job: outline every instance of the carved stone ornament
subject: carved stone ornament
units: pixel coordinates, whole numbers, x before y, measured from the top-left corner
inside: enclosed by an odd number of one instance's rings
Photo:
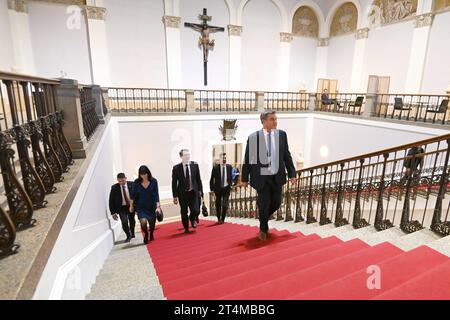
[[[357,40],[363,39],[367,39],[368,37],[369,32],[369,28],[361,28],[363,29],[358,29],[355,36]]]
[[[243,32],[243,28],[242,26],[234,25],[228,25],[228,31],[230,36],[241,36],[242,30]]]
[[[13,10],[18,12],[22,12],[27,13],[27,0],[8,0],[8,9]]]
[[[414,27],[417,28],[425,27],[427,26],[431,26],[433,22],[434,16],[432,13],[426,13],[428,14],[423,14],[415,17],[414,23]]]
[[[281,32],[280,33],[280,41],[283,42],[288,42],[288,43],[292,41],[293,39],[293,35],[291,33]]]
[[[99,20],[105,20],[106,14],[106,8],[100,7],[89,6],[85,6],[84,11],[85,9],[86,16],[88,19]]]
[[[318,41],[318,47],[328,47],[329,43],[329,38],[319,38]]]
[[[169,16],[165,15],[167,16],[163,16],[163,22],[166,28],[179,28],[181,21],[181,17],[173,16]]]

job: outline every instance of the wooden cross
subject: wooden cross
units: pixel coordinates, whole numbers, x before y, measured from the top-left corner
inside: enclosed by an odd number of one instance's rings
[[[201,36],[199,39],[199,47],[201,47],[203,51],[204,73],[204,85],[207,86],[207,67],[209,50],[213,49],[215,44],[214,40],[210,40],[209,35],[211,33],[219,32],[223,32],[225,28],[212,26],[208,25],[208,21],[211,21],[212,17],[207,15],[207,9],[203,7],[203,14],[199,15],[199,19],[203,21],[203,24],[188,23],[184,23],[184,26],[191,28],[198,32],[200,32]]]

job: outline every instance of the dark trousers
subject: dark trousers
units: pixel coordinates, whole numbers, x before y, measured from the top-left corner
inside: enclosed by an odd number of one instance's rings
[[[126,206],[122,206],[120,211],[119,214],[122,225],[123,230],[127,236],[127,237],[134,236],[135,232],[134,233],[135,227],[135,213],[131,213],[129,212],[129,208]]]
[[[267,178],[264,187],[258,192],[257,199],[257,203],[259,210],[260,231],[264,232],[268,232],[268,223],[270,215],[280,208],[281,202],[282,185],[278,185],[275,180],[275,176],[267,176]]]
[[[147,220],[149,225],[150,233],[150,234],[154,234],[153,233],[155,229],[156,221],[156,216],[148,220]],[[145,235],[149,234],[148,233],[148,229],[141,224],[141,228]]]
[[[200,212],[199,203],[199,198],[194,191],[187,192],[187,190],[184,195],[184,197],[180,197],[179,199],[180,203],[182,223],[184,228],[187,229],[189,228],[189,219],[191,222],[196,220]],[[188,210],[189,208],[190,213],[188,217]]]
[[[217,217],[220,222],[220,220],[224,221],[226,216],[227,210],[229,206],[230,188],[231,187],[227,187],[216,190],[215,191],[216,202],[215,202]]]

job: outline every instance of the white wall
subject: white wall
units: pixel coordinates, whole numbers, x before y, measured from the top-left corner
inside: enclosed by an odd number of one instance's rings
[[[294,91],[298,91],[302,85],[306,87],[307,91],[312,92],[315,88],[314,78],[315,74],[315,63],[317,47],[317,39],[306,38],[302,37],[295,37],[291,43],[290,69],[289,82],[289,90]]]
[[[318,165],[326,162],[330,162],[384,149],[433,137],[437,135],[448,134],[449,131],[428,128],[411,125],[402,125],[393,123],[356,119],[329,116],[315,115],[314,120],[310,143],[311,147],[309,154],[306,154],[309,165]],[[321,146],[327,147],[329,153],[327,157],[323,157],[320,153]]]
[[[109,0],[105,2],[107,11],[106,22],[106,27],[109,53],[109,57],[111,68],[111,81],[113,86],[140,87],[153,87],[162,88],[167,87],[166,64],[165,39],[164,26],[162,20],[164,13],[164,7],[163,0]]]
[[[69,29],[67,26],[67,20],[70,16],[66,12],[67,6],[32,1],[28,3],[28,13],[29,21],[36,73],[41,76],[48,77],[61,77],[61,70],[67,73],[66,77],[76,79],[81,83],[86,84],[91,84],[89,53],[85,21],[81,18],[80,29]]]
[[[205,88],[203,84],[203,53],[198,44],[200,33],[193,30],[194,29],[184,27],[185,22],[201,24],[202,22],[198,19],[198,15],[202,13],[203,8],[207,8],[208,15],[212,16],[212,20],[208,24],[215,26],[223,27],[226,31],[211,34],[210,38],[215,40],[215,46],[213,50],[209,52],[208,71],[208,89],[227,89],[229,81],[229,39],[227,27],[229,20],[228,8],[224,0],[191,0],[189,1],[180,1],[180,14],[182,18],[180,29],[181,37],[181,56],[183,83],[183,87],[187,88],[196,89]]]
[[[425,66],[425,70],[421,90],[424,93],[439,94],[444,94],[450,84],[450,43],[448,39],[450,31],[450,12],[444,12],[446,13],[439,14],[435,16],[433,24],[431,28],[429,42]]]
[[[81,183],[48,261],[33,298],[38,299],[83,299],[89,290],[111,249],[113,245],[115,236],[120,230],[120,223],[110,219],[108,200],[110,187],[115,181],[115,173],[121,166],[115,134],[116,130],[114,121],[110,121],[95,152]]]
[[[269,0],[250,0],[244,8],[242,19],[243,29],[242,36],[242,55],[241,78],[241,87],[245,90],[275,90],[280,86],[277,82],[279,69],[280,51],[280,37],[279,33],[282,31],[281,18],[280,14],[276,6]]]
[[[407,22],[399,23],[382,27],[378,29],[370,30],[366,49],[365,68],[363,78],[366,84],[363,88],[367,88],[368,75],[391,76],[390,87],[390,93],[403,93],[405,89],[406,79],[408,71],[408,66],[411,49],[413,30],[412,20]]]
[[[1,45],[0,56],[0,70],[11,71],[11,69],[14,65],[14,52],[10,29],[8,12],[7,1],[3,0],[0,3],[0,41]]]
[[[338,79],[338,88],[340,92],[349,92],[350,90],[351,77],[352,73],[355,43],[355,34],[350,34],[348,35],[344,35],[331,38],[329,42],[327,69],[327,77],[333,79]]]

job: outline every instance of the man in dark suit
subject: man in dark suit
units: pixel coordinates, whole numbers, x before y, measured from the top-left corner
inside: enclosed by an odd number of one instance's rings
[[[127,179],[124,173],[119,173],[117,176],[118,183],[112,185],[109,198],[109,208],[114,220],[118,220],[119,216],[121,221],[123,230],[127,237],[125,242],[130,242],[131,238],[135,238],[135,213],[129,213],[130,203],[130,195],[132,192],[132,183],[127,181]]]
[[[210,190],[214,192],[215,197],[215,201],[217,216],[219,224],[223,224],[225,220],[226,214],[228,207],[231,188],[233,182],[232,179],[232,166],[226,163],[226,153],[221,153],[221,164],[215,165],[212,170],[211,174],[210,183]]]
[[[189,233],[189,220],[190,220],[193,228],[197,228],[197,219],[200,212],[200,197],[203,197],[203,190],[199,167],[197,163],[190,161],[190,152],[186,149],[182,149],[179,153],[182,162],[174,166],[172,172],[172,185],[173,201],[175,205],[180,204],[182,223],[186,233]],[[188,217],[188,207],[190,212]]]
[[[334,105],[335,110],[341,107],[337,100],[335,99],[330,99],[329,97],[328,90],[326,89],[324,89],[322,95],[321,94],[321,99],[322,105]]]
[[[268,221],[270,217],[281,205],[281,198],[282,188],[286,181],[286,169],[291,184],[296,183],[296,172],[289,149],[286,131],[277,129],[277,119],[275,111],[267,111],[262,113],[260,118],[263,126],[263,129],[253,133],[248,137],[243,166],[241,179],[243,187],[247,187],[250,180],[250,185],[257,191],[257,202],[259,210],[260,230],[258,238],[261,240],[266,240],[268,235]]]

